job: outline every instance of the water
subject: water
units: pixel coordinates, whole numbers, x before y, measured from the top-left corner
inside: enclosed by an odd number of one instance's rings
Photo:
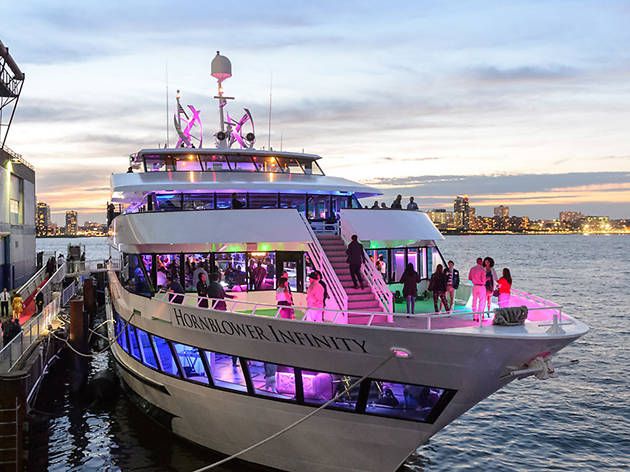
[[[630,396],[628,386],[630,371],[628,307],[630,303],[630,237],[565,235],[529,236],[450,236],[440,246],[445,257],[455,261],[463,275],[477,256],[492,255],[499,268],[510,266],[516,287],[533,292],[562,304],[566,310],[591,326],[589,334],[562,351],[561,359],[580,359],[578,366],[561,370],[560,378],[546,381],[527,379],[514,382],[481,403],[448,426],[407,461],[400,471],[505,470],[524,470],[593,471],[630,469]],[[71,367],[61,362],[46,382],[37,406],[48,413],[37,427],[31,456],[40,458],[31,469],[57,471],[94,469],[111,470],[144,470],[192,471],[217,459],[212,453],[179,439],[157,426],[140,412],[123,396],[109,406],[99,409],[90,408],[86,400],[71,396],[68,385]],[[107,258],[104,238],[84,239],[87,259]],[[38,249],[50,250],[53,245],[64,251],[68,240],[38,239]],[[107,353],[92,362],[91,371],[96,372],[112,364]],[[245,470],[241,463],[220,470]]]

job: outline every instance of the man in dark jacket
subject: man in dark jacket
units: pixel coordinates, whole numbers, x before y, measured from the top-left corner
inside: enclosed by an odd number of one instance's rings
[[[447,278],[447,285],[446,294],[449,300],[450,312],[454,306],[455,290],[458,288],[460,281],[459,271],[454,268],[454,263],[451,259],[448,262],[447,268],[445,271]]]
[[[44,295],[42,291],[40,290],[39,289],[35,298],[36,306],[36,310],[38,315],[42,312],[44,305]]]
[[[361,275],[361,267],[363,260],[364,248],[358,241],[358,235],[352,235],[351,240],[346,251],[347,255],[347,261],[349,265],[350,274],[355,288],[358,288],[357,284],[359,284],[362,290],[364,287],[364,282]]]

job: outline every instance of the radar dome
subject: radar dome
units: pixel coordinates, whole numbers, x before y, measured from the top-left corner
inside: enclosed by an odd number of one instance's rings
[[[211,63],[211,75],[215,78],[220,82],[224,81],[232,76],[231,69],[231,64],[230,60],[226,57],[221,55],[218,50],[217,53]]]

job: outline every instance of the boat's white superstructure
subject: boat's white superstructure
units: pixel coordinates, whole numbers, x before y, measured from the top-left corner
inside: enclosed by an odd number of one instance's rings
[[[451,313],[432,313],[432,309],[413,316],[395,312],[395,293],[402,266],[412,264],[421,275],[423,289],[434,266],[443,261],[436,244],[443,238],[423,212],[361,209],[357,199],[380,194],[377,190],[353,182],[323,175],[316,155],[254,150],[255,134],[244,130],[252,118],[248,111],[238,122],[223,114],[226,98],[220,85],[221,124],[214,148],[192,148],[196,110],[192,106],[190,121],[175,120],[182,147],[143,150],[132,156],[130,172],[112,175],[112,199],[124,207],[120,215],[111,208],[112,244],[122,253],[120,270],[109,272],[112,351],[118,363],[123,381],[178,435],[224,454],[233,454],[281,430],[330,400],[330,405],[285,434],[243,455],[242,459],[282,470],[317,471],[393,471],[421,444],[468,409],[514,379],[527,375],[549,376],[551,356],[589,330],[551,302],[514,290],[509,305],[529,308],[526,322],[512,326],[496,326],[491,318],[476,320],[466,305],[471,288],[462,283],[457,294],[458,304]],[[366,288],[354,288],[346,267],[345,248],[352,234],[357,234],[368,253],[361,269]],[[306,305],[306,272],[319,270],[331,296],[324,309]],[[198,282],[215,273],[232,298],[198,296]],[[276,302],[276,286],[287,277],[295,304],[290,310]],[[223,55],[213,61],[213,73],[222,83],[231,71]],[[388,269],[378,271],[372,259],[382,256]],[[315,308],[324,322],[307,321]]]

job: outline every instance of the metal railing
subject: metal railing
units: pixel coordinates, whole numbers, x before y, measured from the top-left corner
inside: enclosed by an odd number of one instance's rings
[[[59,313],[61,305],[58,293],[49,304],[45,306],[40,314],[30,319],[22,328],[21,332],[17,335],[5,346],[0,351],[0,372],[10,372],[20,360],[23,355],[38,338],[42,334],[48,332],[48,326],[52,323]]]
[[[381,272],[377,269],[375,264],[370,258],[363,247],[363,254],[364,262],[361,266],[361,275],[368,283],[372,291],[376,297],[383,311],[388,312],[393,312],[393,304],[394,296],[388,286],[383,279]],[[352,235],[354,234],[353,229],[346,223],[342,222],[341,231],[341,236],[346,246],[350,243]]]
[[[348,306],[348,296],[337,274],[330,263],[316,235],[306,217],[300,213],[303,222],[312,240],[308,243],[309,253],[316,269],[320,271],[335,302],[339,310],[346,310]]]
[[[42,283],[46,278],[47,274],[45,265],[37,271],[26,283],[16,290],[16,294],[19,294],[23,299],[27,298],[35,292],[35,291]]]
[[[71,260],[66,262],[68,275],[74,275],[108,271],[111,267],[111,270],[120,270],[120,261],[116,260],[110,260],[98,259],[96,260],[74,261]]]
[[[325,319],[334,324],[341,318],[360,320],[351,324],[366,326],[375,326],[427,330],[440,330],[452,328],[477,326],[483,328],[492,326],[493,311],[475,312],[470,311],[444,312],[438,312],[415,314],[383,312],[371,312],[340,310],[293,305],[289,307],[296,311],[320,310],[325,313]],[[175,306],[193,306],[198,308],[212,310],[220,302],[225,303],[225,311],[253,316],[259,316],[270,317],[269,311],[273,311],[273,318],[280,318],[283,310],[288,306],[257,302],[252,302],[235,299],[220,299],[204,297],[200,297],[193,293],[179,294],[160,290],[154,297],[159,301],[171,304]],[[537,306],[528,308],[528,312],[538,312],[548,310],[548,321],[555,324],[560,316],[562,306],[545,301],[548,305]],[[173,298],[179,295],[184,297],[182,303],[174,303]],[[260,310],[266,310],[268,313],[256,313]],[[114,293],[120,296],[119,292],[115,289]],[[443,319],[450,321],[440,323]]]

